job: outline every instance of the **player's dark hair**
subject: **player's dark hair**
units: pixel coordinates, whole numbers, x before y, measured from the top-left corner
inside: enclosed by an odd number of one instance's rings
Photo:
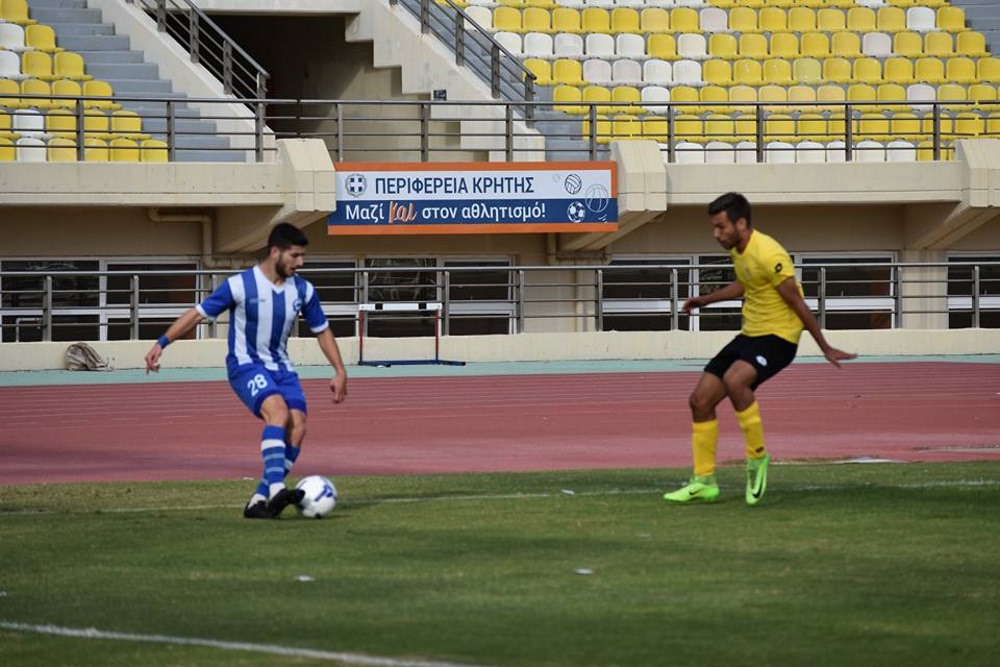
[[[271,230],[268,240],[267,246],[268,250],[273,247],[277,247],[281,250],[286,250],[293,246],[308,246],[308,239],[300,229],[289,223],[285,222],[277,225]]]
[[[708,215],[713,216],[725,211],[729,220],[734,223],[741,218],[745,219],[748,227],[752,226],[751,213],[751,206],[748,200],[743,195],[734,192],[730,192],[720,196],[710,203],[708,207]]]

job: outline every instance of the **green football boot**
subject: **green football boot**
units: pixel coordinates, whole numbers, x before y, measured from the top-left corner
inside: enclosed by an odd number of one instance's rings
[[[754,505],[760,501],[766,491],[767,481],[767,471],[770,460],[770,456],[765,454],[765,456],[760,458],[750,458],[747,460],[746,471],[747,479],[745,499],[747,504]]]
[[[664,494],[664,500],[677,503],[700,502],[711,502],[717,499],[720,493],[719,487],[714,476],[693,476],[687,485],[676,491]]]

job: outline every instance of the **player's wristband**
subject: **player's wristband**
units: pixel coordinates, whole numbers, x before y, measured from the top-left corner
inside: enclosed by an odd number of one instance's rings
[[[169,345],[171,341],[167,337],[166,335],[161,335],[157,340],[157,342],[161,348],[165,348]]]

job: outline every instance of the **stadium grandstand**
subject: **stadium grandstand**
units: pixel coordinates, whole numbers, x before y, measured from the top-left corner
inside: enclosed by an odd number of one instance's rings
[[[780,239],[793,256],[809,302],[842,347],[864,354],[971,354],[1000,352],[1000,2],[982,0],[0,0],[0,369],[61,368],[67,343],[89,341],[123,368],[140,366],[145,349],[172,319],[205,296],[222,277],[255,261],[273,224],[292,221],[310,236],[307,275],[318,287],[347,359],[356,361],[358,335],[393,357],[428,357],[428,339],[439,336],[444,355],[465,360],[709,357],[738,324],[738,304],[724,304],[689,317],[678,308],[687,297],[731,281],[728,258],[712,239],[704,207],[721,192],[740,191],[754,203],[754,225]],[[413,186],[463,189],[466,178],[495,184],[434,225],[411,225]],[[172,358],[180,365],[220,365],[226,322],[203,324]],[[531,209],[544,210],[546,179],[562,187],[569,206],[529,221]],[[371,201],[373,219],[356,205],[377,188],[408,187]],[[515,209],[524,224],[471,218]],[[300,359],[320,361],[315,346],[301,345]],[[374,305],[392,303],[380,316],[359,317]],[[508,207],[500,198],[530,181]],[[609,177],[608,187],[585,179]]]

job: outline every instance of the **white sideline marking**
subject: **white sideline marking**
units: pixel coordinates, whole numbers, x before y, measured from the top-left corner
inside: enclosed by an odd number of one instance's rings
[[[134,634],[99,630],[95,628],[71,628],[52,625],[39,625],[0,621],[0,629],[22,632],[78,638],[129,641],[164,644],[207,647],[225,650],[241,651],[324,660],[334,660],[353,665],[380,667],[480,667],[467,664],[422,660],[418,659],[397,659],[283,646],[270,644],[261,644],[242,642],[232,642],[208,639],[159,635]]]

